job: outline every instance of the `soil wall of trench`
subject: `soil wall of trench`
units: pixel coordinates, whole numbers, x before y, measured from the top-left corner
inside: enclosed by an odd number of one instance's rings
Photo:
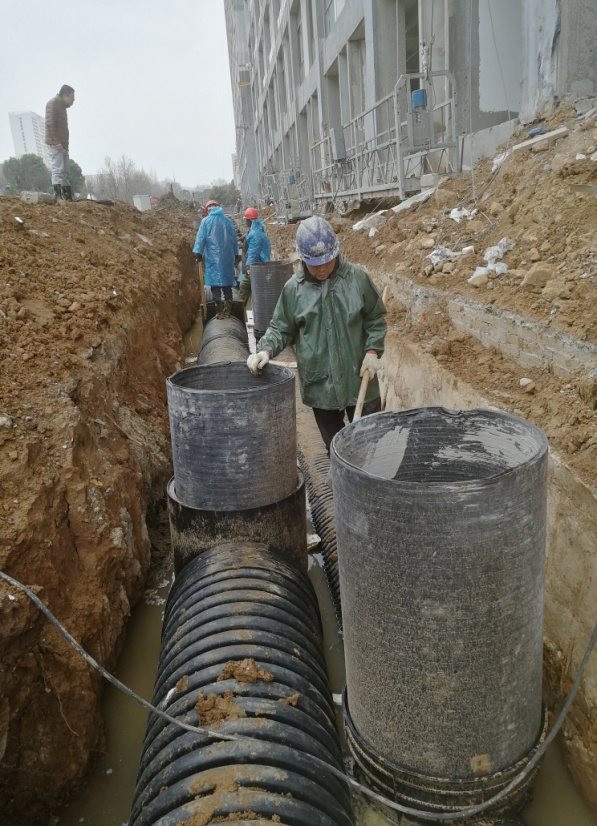
[[[7,282],[0,288],[2,379],[0,410],[0,568],[32,589],[83,647],[106,668],[114,669],[131,610],[142,594],[151,558],[147,524],[163,494],[171,469],[165,378],[181,365],[182,335],[196,317],[198,298],[194,264],[190,251],[194,233],[191,213],[144,216],[123,205],[104,207],[82,203],[32,206],[2,199],[0,214],[0,264]],[[46,823],[82,777],[94,754],[105,745],[100,703],[104,679],[88,665],[24,593],[0,581],[0,819],[4,825]],[[15,214],[24,220],[24,228],[14,221]]]

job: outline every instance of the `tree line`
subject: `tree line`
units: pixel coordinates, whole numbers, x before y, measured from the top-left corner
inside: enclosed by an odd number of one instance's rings
[[[91,197],[100,200],[118,200],[133,204],[133,195],[149,195],[159,197],[169,192],[181,199],[203,204],[208,200],[213,199],[224,205],[234,205],[241,194],[233,183],[218,178],[209,184],[198,185],[191,190],[183,189],[178,182],[168,179],[160,181],[154,172],[147,173],[143,168],[139,169],[129,157],[123,155],[116,160],[106,156],[102,168],[94,175],[84,175],[78,163],[71,158],[70,167],[72,190],[80,197]],[[26,154],[18,158],[12,157],[0,164],[0,181],[6,194],[16,194],[28,190],[52,193],[51,175],[42,158],[33,154]]]
[[[51,173],[40,156],[33,154],[24,154],[20,158],[12,157],[0,164],[0,182],[4,187],[5,194],[18,194],[23,191],[29,191],[52,192],[51,179]],[[79,165],[72,158],[70,162],[71,182],[72,188],[74,192],[87,194],[85,190],[85,178]]]

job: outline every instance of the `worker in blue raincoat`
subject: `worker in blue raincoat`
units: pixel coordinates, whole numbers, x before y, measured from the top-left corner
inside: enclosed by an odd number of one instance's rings
[[[266,233],[263,220],[259,218],[257,210],[253,207],[248,207],[244,214],[245,222],[249,229],[243,245],[242,264],[240,287],[240,297],[246,307],[251,294],[250,268],[253,263],[260,262],[264,263],[269,262],[271,254],[271,246]]]
[[[215,201],[209,201],[206,205],[207,214],[200,224],[193,249],[197,261],[205,261],[205,284],[211,288],[212,297],[216,304],[216,311],[219,318],[230,316],[232,301],[232,289],[236,282],[235,264],[240,260],[237,237],[233,221],[224,214],[222,207]]]

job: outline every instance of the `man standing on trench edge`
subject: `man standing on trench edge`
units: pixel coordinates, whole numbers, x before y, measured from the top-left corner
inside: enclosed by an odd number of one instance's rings
[[[331,225],[319,216],[313,216],[301,222],[297,230],[296,243],[301,262],[295,273],[284,286],[268,329],[259,341],[259,351],[248,358],[247,365],[253,374],[259,373],[271,359],[292,343],[296,344],[297,365],[303,403],[311,407],[328,453],[332,439],[344,426],[344,415],[352,422],[362,377],[368,369],[370,378],[363,408],[363,415],[379,412],[382,406],[376,374],[383,351],[387,327],[384,317],[386,310],[379,294],[369,275],[360,267],[347,261],[340,253],[339,241]]]
[[[50,155],[52,182],[56,201],[66,200],[73,201],[69,172],[69,135],[67,109],[73,105],[75,97],[74,89],[70,86],[65,84],[61,88],[58,94],[47,103],[45,114],[45,141],[48,146]]]

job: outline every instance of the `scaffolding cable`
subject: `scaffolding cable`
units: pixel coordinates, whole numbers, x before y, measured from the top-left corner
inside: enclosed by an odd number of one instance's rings
[[[472,195],[473,201],[476,207],[478,203],[475,188],[475,176],[473,147],[474,143],[474,138],[472,120],[472,30],[473,8],[473,0],[469,0],[469,98],[468,102],[469,110],[469,123],[470,145],[470,160],[472,180]]]
[[[507,90],[505,82],[499,50],[497,44],[491,7],[491,0],[487,0],[487,2],[494,45],[499,68],[508,116],[508,121],[510,122],[512,118],[511,117],[510,106],[509,106]]]

